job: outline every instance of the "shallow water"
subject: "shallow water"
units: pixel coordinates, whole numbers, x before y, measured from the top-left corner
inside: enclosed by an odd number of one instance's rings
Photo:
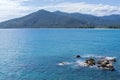
[[[107,30],[81,29],[1,29],[0,32],[0,80],[119,80],[120,78],[120,30]],[[73,64],[64,66],[59,66],[58,63],[63,62],[68,62],[73,63],[79,60],[74,57],[78,54],[82,56],[106,56],[115,57],[117,58],[117,62],[115,64],[116,71],[110,72],[112,71],[101,70],[93,68],[84,68]]]

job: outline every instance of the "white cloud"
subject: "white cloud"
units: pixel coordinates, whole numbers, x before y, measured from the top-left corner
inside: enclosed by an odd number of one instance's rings
[[[25,15],[29,12],[32,12],[33,8],[28,7],[26,6],[22,6],[21,4],[26,1],[29,1],[27,0],[0,0],[0,21],[2,21],[14,18],[19,17]]]
[[[50,11],[54,11],[58,10],[71,13],[73,12],[77,12],[82,13],[95,15],[100,16],[115,14],[120,14],[120,7],[118,6],[114,6],[99,4],[89,4],[84,2],[72,3],[68,2],[60,3],[55,5],[41,6],[34,6],[34,8],[31,4],[31,6],[26,6],[24,5],[23,7],[22,3],[30,1],[31,0],[0,0],[0,22],[6,20],[18,17],[23,16],[30,13],[40,9],[45,9]],[[50,0],[53,1],[59,1],[57,0]]]
[[[95,15],[100,16],[108,15],[115,14],[120,14],[120,7],[118,6],[114,6],[99,4],[90,4],[83,2],[75,3],[71,3],[65,2],[67,3],[62,3],[54,5],[39,7],[42,9],[44,9],[52,11],[60,10],[61,11],[73,13],[71,12],[77,12],[82,13]]]

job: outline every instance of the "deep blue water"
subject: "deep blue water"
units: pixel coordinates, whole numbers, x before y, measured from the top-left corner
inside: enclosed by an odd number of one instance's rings
[[[120,80],[120,30],[99,30],[89,29],[83,30],[85,29],[1,29],[0,32],[0,80]],[[91,68],[84,68],[79,66],[79,67],[74,65],[58,66],[57,64],[60,62],[64,61],[71,62],[75,62],[76,60],[75,55],[76,55],[79,54],[83,56],[87,55],[104,56],[113,56],[117,58],[117,62],[115,64],[116,71],[111,72],[111,71],[102,70]]]

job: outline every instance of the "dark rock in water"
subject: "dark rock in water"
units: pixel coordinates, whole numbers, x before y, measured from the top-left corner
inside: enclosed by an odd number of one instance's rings
[[[77,54],[76,58],[80,58],[82,56],[78,55]]]

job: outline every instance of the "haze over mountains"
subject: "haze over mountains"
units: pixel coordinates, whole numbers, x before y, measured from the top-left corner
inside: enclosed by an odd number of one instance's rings
[[[58,11],[52,12],[51,12],[44,10],[40,10],[36,12],[35,12],[23,17],[10,20],[3,22],[0,23],[0,28],[120,28],[120,15],[116,15],[104,16],[100,17],[86,14],[74,13],[67,13]]]

